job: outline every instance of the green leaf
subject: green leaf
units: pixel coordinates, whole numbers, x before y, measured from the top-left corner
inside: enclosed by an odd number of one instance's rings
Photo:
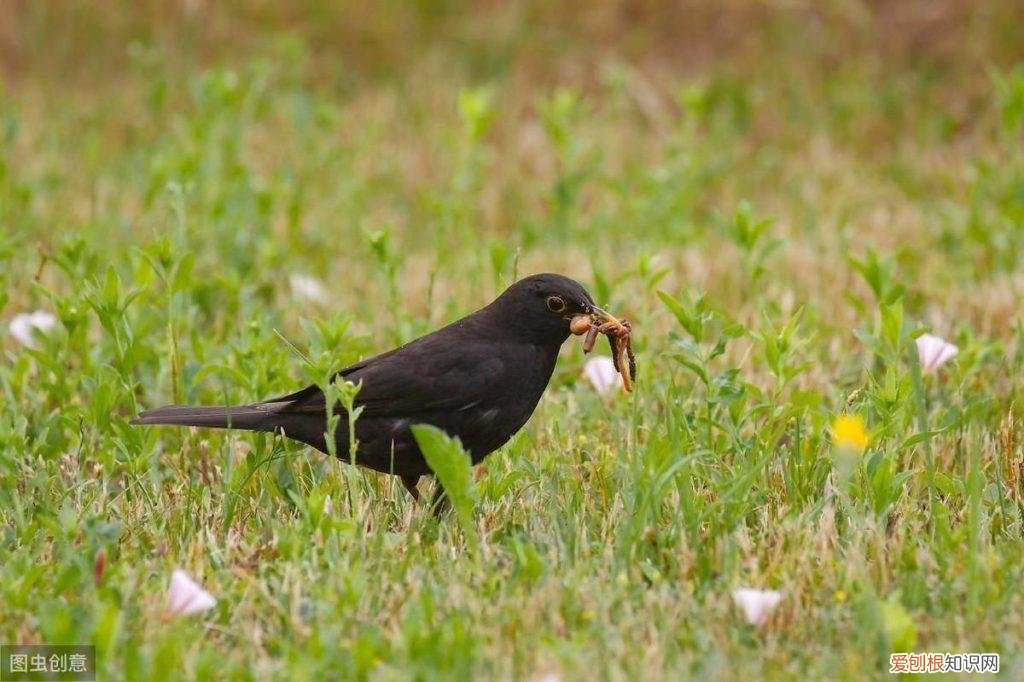
[[[883,630],[892,652],[913,652],[916,644],[917,628],[913,619],[899,601],[895,595],[879,604],[882,618]]]
[[[679,363],[690,370],[706,385],[710,384],[710,380],[704,367],[697,363],[681,356],[675,355],[671,357]]]
[[[684,307],[681,302],[662,290],[658,290],[656,293],[665,306],[671,311],[682,327],[689,330],[690,316]]]
[[[475,547],[478,539],[473,521],[473,510],[476,498],[471,468],[472,462],[470,455],[465,451],[457,438],[450,437],[442,430],[428,424],[416,424],[410,428],[429,466],[444,488],[450,500],[465,534]]]
[[[880,306],[881,318],[882,336],[889,344],[891,348],[896,349],[900,348],[900,341],[903,324],[903,308],[902,299],[898,299],[889,304],[884,303]]]
[[[963,492],[963,486],[956,483],[951,477],[944,473],[940,472],[936,472],[934,478],[935,485],[943,494],[950,496]]]
[[[487,86],[461,90],[458,94],[458,106],[460,117],[471,141],[478,142],[484,137],[494,120],[497,112],[495,104],[495,91],[493,87]]]

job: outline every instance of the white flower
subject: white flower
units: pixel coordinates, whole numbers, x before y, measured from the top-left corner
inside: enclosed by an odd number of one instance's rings
[[[958,347],[937,336],[927,333],[919,336],[916,340],[920,364],[924,372],[933,372],[958,354]]]
[[[198,584],[184,571],[180,569],[175,569],[172,574],[171,583],[168,592],[168,603],[170,611],[176,615],[189,615],[199,613],[213,608],[216,604],[216,599]]]
[[[328,291],[318,279],[310,276],[297,273],[292,273],[289,278],[290,287],[296,297],[322,303],[327,302],[329,298]]]
[[[333,515],[334,510],[334,506],[332,498],[330,495],[327,495],[324,501],[323,508],[323,514],[327,516]]]
[[[763,590],[748,588],[741,588],[733,591],[732,596],[734,601],[743,611],[748,622],[756,626],[762,626],[779,603],[782,597],[781,592],[774,590]]]
[[[595,356],[588,359],[584,364],[583,373],[590,382],[599,395],[605,395],[622,384],[622,378],[616,370],[612,359],[605,356]]]
[[[9,323],[9,332],[17,341],[26,346],[31,347],[36,347],[34,334],[36,330],[46,333],[55,327],[58,321],[57,317],[48,312],[39,310],[29,313],[21,313],[14,316]]]

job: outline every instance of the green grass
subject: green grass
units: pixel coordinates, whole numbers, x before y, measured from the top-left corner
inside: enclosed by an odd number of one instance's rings
[[[70,15],[40,2],[14,16],[19,49],[0,53],[8,77],[0,91],[0,331],[19,312],[50,310],[61,322],[32,349],[4,334],[0,362],[0,642],[96,643],[103,679],[534,678],[886,678],[890,651],[1000,652],[1007,680],[1024,671],[1024,374],[1024,61],[1012,2],[968,12],[938,2],[938,23],[886,30],[893,16],[836,3],[814,21],[800,10],[730,3],[722,26],[702,14],[562,15],[537,3],[476,9],[454,2],[437,14],[396,6],[363,24],[348,22],[354,10],[319,7],[317,21],[252,10],[236,14],[197,2],[199,15],[133,13],[115,4]],[[526,429],[478,468],[457,515],[437,521],[394,481],[267,435],[129,426],[136,411],[170,402],[240,402],[289,391],[355,359],[411,339],[484,304],[519,275],[558,270],[583,282],[603,305],[634,322],[640,369],[636,393],[602,399],[582,380],[579,342],[567,343],[550,387]],[[183,619],[167,616],[165,592],[173,569],[183,567],[219,599],[215,610]],[[782,590],[783,601],[763,629],[747,625],[729,593],[742,585]],[[873,436],[866,453],[848,461],[832,447],[830,425],[842,413],[862,416]],[[926,329],[957,343],[961,353],[936,373],[920,373],[913,338]],[[289,281],[297,274],[319,278],[329,298],[302,298]],[[107,568],[97,581],[93,563],[103,551]]]

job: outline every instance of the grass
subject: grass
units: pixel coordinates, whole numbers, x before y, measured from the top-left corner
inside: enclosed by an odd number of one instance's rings
[[[971,9],[939,3],[928,18],[840,2],[818,10],[730,2],[683,14],[654,2],[632,15],[598,7],[570,17],[538,4],[391,10],[356,24],[348,7],[315,7],[317,21],[242,2],[129,9],[116,3],[66,12],[46,2],[3,11],[20,38],[1,54],[7,75],[0,98],[0,329],[21,311],[50,310],[60,323],[31,349],[5,335],[0,366],[0,641],[97,644],[102,679],[255,678],[840,678],[886,677],[890,651],[1001,652],[1004,677],[1020,677],[1024,639],[1024,449],[1021,371],[1024,364],[1024,57],[1010,27],[1020,24],[1012,2]],[[129,427],[137,410],[169,402],[243,401],[288,391],[345,363],[412,338],[482,305],[522,273],[557,270],[583,281],[599,301],[635,322],[640,369],[637,393],[601,399],[582,380],[579,344],[567,344],[549,389],[526,429],[475,471],[470,515],[435,521],[393,481],[266,435]],[[166,615],[165,592],[173,569],[183,567],[219,599],[215,610],[185,619]],[[784,598],[764,628],[747,625],[729,593],[741,586],[781,589]],[[927,329],[959,345],[958,357],[932,374],[919,371],[913,339]],[[862,418],[872,438],[863,454],[834,449],[830,425],[843,413]],[[328,297],[302,297],[295,274],[320,279]]]

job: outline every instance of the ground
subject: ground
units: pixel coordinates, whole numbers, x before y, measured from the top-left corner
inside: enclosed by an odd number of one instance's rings
[[[5,333],[0,364],[0,642],[95,643],[102,679],[189,678],[854,679],[887,677],[892,652],[998,652],[1006,679],[1024,676],[1024,410],[1020,401],[1024,360],[1024,52],[1018,3],[703,3],[680,7],[656,2],[587,4],[574,10],[542,3],[388,3],[373,15],[343,3],[193,2],[176,3],[7,3],[0,14],[0,330],[14,329],[16,315],[44,310],[58,319],[29,346]],[[470,521],[432,518],[394,481],[267,435],[129,426],[136,411],[168,403],[239,402],[287,392],[357,358],[413,338],[484,304],[521,274],[557,270],[584,282],[600,303],[634,321],[640,370],[635,393],[599,396],[583,377],[579,342],[567,343],[548,391],[525,430],[476,470]],[[218,599],[215,608],[189,617],[169,614],[166,595],[173,569],[183,568]],[[730,594],[740,587],[779,590],[783,598],[763,626],[750,625]],[[915,338],[926,330],[959,347],[956,357],[935,369],[920,364]]]

